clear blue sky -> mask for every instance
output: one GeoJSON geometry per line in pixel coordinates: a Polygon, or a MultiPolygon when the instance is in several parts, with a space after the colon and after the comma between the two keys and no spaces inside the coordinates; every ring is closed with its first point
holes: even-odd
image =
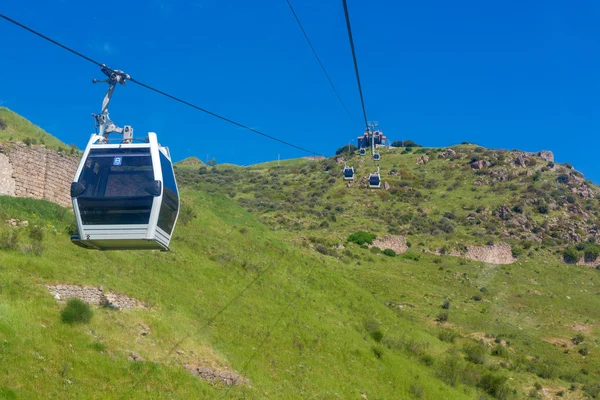
{"type": "MultiPolygon", "coordinates": [[[[488,147],[533,151],[551,149],[559,162],[569,162],[595,182],[600,182],[600,168],[597,164],[600,139],[600,2],[595,0],[567,1],[418,1],[348,0],[368,116],[377,121],[389,139],[411,139],[428,146],[443,146],[469,141],[488,147]]],[[[3,2],[0,11],[116,69],[122,69],[139,80],[242,123],[326,155],[363,132],[362,117],[341,1],[294,0],[293,4],[321,58],[353,116],[352,122],[336,99],[284,0],[225,1],[211,0],[149,0],[88,2],[69,0],[3,2]]],[[[0,24],[2,47],[0,102],[67,142],[83,147],[93,130],[92,112],[98,112],[106,86],[92,84],[90,79],[103,77],[95,66],[2,20],[0,24]]],[[[162,144],[170,147],[175,161],[191,155],[244,165],[304,154],[154,94],[132,83],[118,88],[111,109],[111,117],[118,125],[131,124],[138,135],[155,130],[162,144]]]]}

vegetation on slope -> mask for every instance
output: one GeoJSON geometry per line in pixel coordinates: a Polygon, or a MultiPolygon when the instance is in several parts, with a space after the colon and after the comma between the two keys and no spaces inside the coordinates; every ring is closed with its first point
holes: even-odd
{"type": "Polygon", "coordinates": [[[45,131],[24,118],[5,107],[0,107],[0,141],[19,141],[28,145],[43,144],[48,148],[64,152],[71,152],[71,154],[77,150],[75,146],[68,146],[55,137],[45,131]]]}
{"type": "Polygon", "coordinates": [[[364,393],[370,398],[477,398],[476,391],[457,383],[457,388],[445,385],[434,369],[426,366],[432,354],[443,353],[448,345],[410,321],[398,319],[396,313],[345,276],[342,262],[286,243],[227,198],[186,191],[184,195],[186,206],[192,209],[187,225],[178,225],[172,252],[96,252],[83,250],[69,243],[70,216],[61,208],[43,201],[0,197],[1,209],[13,218],[31,221],[28,227],[1,226],[3,232],[18,232],[18,246],[0,250],[0,351],[0,390],[17,398],[31,398],[42,392],[53,398],[110,397],[146,398],[151,394],[163,398],[222,398],[229,389],[228,398],[277,398],[334,397],[355,398],[364,393]],[[69,325],[61,322],[61,307],[44,286],[59,283],[90,285],[125,293],[152,305],[150,310],[116,311],[104,308],[96,309],[89,323],[69,325]],[[184,369],[184,364],[197,364],[231,368],[250,380],[250,387],[227,388],[200,380],[184,369]],[[38,256],[29,251],[28,229],[43,225],[45,250],[38,256]],[[140,355],[145,361],[128,361],[130,350],[140,355]],[[140,335],[140,326],[148,327],[150,334],[140,335]]]}
{"type": "Polygon", "coordinates": [[[409,398],[463,399],[544,397],[597,398],[600,394],[599,318],[598,269],[563,263],[586,259],[592,266],[600,251],[596,243],[599,209],[596,187],[568,165],[559,165],[532,154],[484,149],[474,145],[460,145],[449,150],[410,147],[382,150],[381,172],[388,189],[368,190],[359,181],[375,170],[372,161],[354,155],[347,161],[356,168],[357,183],[342,182],[341,167],[335,158],[316,161],[302,159],[267,163],[244,168],[231,165],[208,166],[178,163],[176,169],[184,204],[172,243],[172,252],[96,252],[79,248],[68,242],[73,223],[72,211],[44,201],[0,196],[0,397],[28,399],[42,394],[55,398],[149,398],[359,398],[364,394],[368,399],[409,398]],[[117,310],[56,302],[45,286],[58,284],[92,285],[129,295],[149,305],[149,309],[117,310]],[[509,242],[518,262],[501,266],[433,254],[433,250],[461,250],[465,245],[509,242]],[[200,379],[185,369],[195,365],[237,372],[251,384],[230,387],[200,379]],[[406,236],[408,251],[401,255],[372,246],[383,235],[406,236]]]}

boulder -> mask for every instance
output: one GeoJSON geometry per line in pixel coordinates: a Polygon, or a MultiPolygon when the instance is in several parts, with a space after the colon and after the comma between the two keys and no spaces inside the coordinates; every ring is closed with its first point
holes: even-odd
{"type": "Polygon", "coordinates": [[[489,162],[484,160],[478,160],[471,163],[471,168],[476,170],[480,170],[489,166],[489,162]]]}
{"type": "Polygon", "coordinates": [[[553,152],[545,150],[541,150],[543,151],[538,152],[537,155],[544,160],[550,162],[554,162],[554,157],[553,152]]]}
{"type": "Polygon", "coordinates": [[[438,155],[438,158],[442,158],[441,159],[445,158],[452,157],[456,156],[456,152],[454,150],[450,149],[445,149],[443,152],[438,155]]]}
{"type": "Polygon", "coordinates": [[[420,156],[416,161],[416,165],[423,165],[427,163],[429,161],[429,157],[426,155],[422,155],[424,156],[420,156]]]}

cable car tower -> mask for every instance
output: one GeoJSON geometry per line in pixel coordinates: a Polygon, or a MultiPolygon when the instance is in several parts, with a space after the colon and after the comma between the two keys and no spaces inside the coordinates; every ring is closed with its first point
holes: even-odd
{"type": "Polygon", "coordinates": [[[124,85],[131,77],[122,71],[110,69],[103,64],[101,70],[107,77],[106,81],[93,79],[93,83],[104,82],[109,86],[103,101],[101,114],[93,114],[98,133],[91,135],[71,186],[71,195],[78,234],[71,237],[73,243],[84,248],[102,250],[156,250],[167,251],[177,219],[180,206],[179,195],[169,150],[158,143],[156,133],[150,131],[144,139],[134,139],[132,126],[117,127],[110,119],[108,107],[117,84],[124,85]],[[120,143],[110,143],[109,137],[111,133],[123,135],[120,143]]]}

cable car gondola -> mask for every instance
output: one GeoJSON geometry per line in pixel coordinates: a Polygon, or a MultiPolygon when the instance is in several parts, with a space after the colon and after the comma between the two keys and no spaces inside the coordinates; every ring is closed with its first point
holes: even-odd
{"type": "Polygon", "coordinates": [[[345,164],[343,171],[344,179],[345,180],[353,180],[354,178],[354,169],[353,167],[349,167],[345,164]]]}
{"type": "Polygon", "coordinates": [[[380,154],[377,152],[373,154],[373,160],[375,161],[379,161],[380,159],[380,154]]]}
{"type": "Polygon", "coordinates": [[[362,147],[361,147],[359,151],[359,154],[362,156],[366,155],[366,149],[362,147]]]}
{"type": "Polygon", "coordinates": [[[116,83],[124,84],[129,76],[120,71],[113,71],[103,66],[102,70],[108,77],[109,88],[104,99],[102,113],[94,116],[100,129],[99,133],[91,136],[71,186],[71,195],[77,223],[78,234],[71,237],[73,243],[84,248],[102,250],[155,250],[168,251],[170,241],[178,216],[180,203],[178,189],[168,148],[160,145],[154,132],[149,132],[145,139],[134,142],[133,129],[129,126],[117,128],[108,117],[108,105],[116,83]],[[111,132],[122,134],[124,139],[119,143],[109,143],[108,136],[111,132]]]}
{"type": "Polygon", "coordinates": [[[381,182],[379,170],[379,166],[378,169],[376,173],[371,173],[369,176],[368,180],[369,188],[380,188],[381,186],[381,182]]]}

